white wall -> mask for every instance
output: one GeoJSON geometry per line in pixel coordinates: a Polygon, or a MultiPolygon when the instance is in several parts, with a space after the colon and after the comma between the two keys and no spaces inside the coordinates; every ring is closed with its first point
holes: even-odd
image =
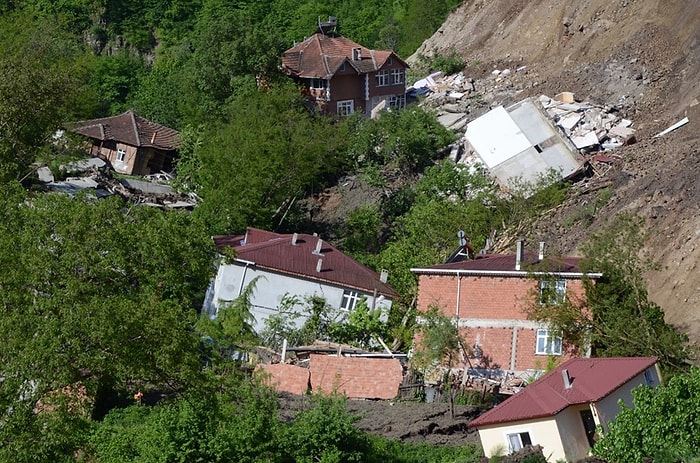
{"type": "MultiPolygon", "coordinates": [[[[298,278],[257,268],[253,265],[245,265],[241,263],[220,265],[208,298],[205,302],[205,311],[214,315],[222,303],[234,300],[256,277],[261,277],[257,280],[251,301],[253,314],[256,319],[255,329],[258,333],[265,327],[264,321],[271,315],[277,312],[280,304],[285,295],[297,295],[303,304],[305,297],[314,295],[323,297],[332,308],[339,308],[341,304],[344,288],[323,282],[298,278]]],[[[382,309],[382,318],[386,321],[392,302],[389,298],[378,296],[375,307],[382,309]]],[[[368,306],[372,308],[373,300],[373,295],[357,291],[366,296],[368,306]]],[[[306,320],[300,317],[297,322],[300,327],[306,320]]]]}
{"type": "MultiPolygon", "coordinates": [[[[603,427],[607,428],[608,424],[612,421],[621,410],[618,401],[621,400],[629,407],[633,406],[632,394],[631,391],[636,387],[646,384],[644,372],[643,372],[633,378],[614,392],[595,404],[596,411],[600,422],[603,427]]],[[[661,384],[658,368],[655,365],[648,368],[647,370],[653,379],[651,386],[655,387],[661,384]]]]}
{"type": "Polygon", "coordinates": [[[551,461],[566,459],[562,443],[560,439],[556,420],[552,417],[538,420],[533,420],[516,422],[503,425],[494,425],[487,427],[479,428],[479,436],[486,456],[489,457],[500,454],[508,454],[508,446],[507,435],[513,433],[528,432],[532,441],[532,445],[541,445],[545,456],[551,461]]]}

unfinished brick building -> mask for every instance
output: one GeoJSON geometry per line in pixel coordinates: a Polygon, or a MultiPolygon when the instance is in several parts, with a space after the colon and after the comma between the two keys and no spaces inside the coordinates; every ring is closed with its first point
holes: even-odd
{"type": "Polygon", "coordinates": [[[516,253],[508,255],[483,254],[474,258],[410,270],[419,277],[418,310],[425,313],[431,306],[437,306],[442,313],[457,320],[461,335],[468,345],[467,368],[514,372],[518,374],[532,370],[544,370],[551,355],[560,360],[587,355],[563,342],[560,335],[548,329],[546,325],[528,319],[526,308],[528,304],[537,303],[537,297],[554,304],[565,300],[580,301],[584,297],[583,278],[598,279],[602,274],[581,272],[578,257],[544,257],[544,244],[540,244],[540,253],[525,253],[523,243],[519,241],[516,253]]]}

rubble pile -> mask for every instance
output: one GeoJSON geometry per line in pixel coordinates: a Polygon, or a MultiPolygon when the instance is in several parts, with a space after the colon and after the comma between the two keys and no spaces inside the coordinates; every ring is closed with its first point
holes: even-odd
{"type": "Polygon", "coordinates": [[[572,93],[568,92],[563,92],[552,98],[542,94],[538,100],[552,119],[566,134],[577,149],[584,153],[597,152],[636,143],[635,131],[631,126],[633,121],[615,116],[616,108],[596,106],[589,103],[576,102],[572,93]]]}

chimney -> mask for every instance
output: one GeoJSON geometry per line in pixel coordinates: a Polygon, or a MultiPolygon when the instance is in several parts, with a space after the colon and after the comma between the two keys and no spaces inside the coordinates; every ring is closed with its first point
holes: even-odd
{"type": "Polygon", "coordinates": [[[291,244],[294,246],[296,246],[298,237],[298,233],[295,233],[292,235],[292,239],[291,244]]]}
{"type": "Polygon", "coordinates": [[[539,254],[538,258],[541,262],[544,258],[545,254],[545,242],[543,241],[542,240],[539,244],[539,254]]]}
{"type": "Polygon", "coordinates": [[[387,283],[388,277],[388,270],[382,268],[380,276],[380,281],[383,283],[387,283]]]}
{"type": "Polygon", "coordinates": [[[362,58],[361,48],[353,48],[352,51],[352,59],[355,61],[360,61],[362,58]]]}
{"type": "Polygon", "coordinates": [[[318,239],[317,244],[315,249],[312,253],[317,255],[321,255],[321,251],[323,243],[323,241],[322,239],[318,239]]]}
{"type": "Polygon", "coordinates": [[[572,387],[572,380],[567,369],[563,369],[562,372],[564,387],[566,389],[571,389],[572,387]]]}
{"type": "Polygon", "coordinates": [[[323,259],[321,258],[319,258],[317,262],[316,268],[316,272],[319,273],[322,271],[323,259]]]}
{"type": "Polygon", "coordinates": [[[524,244],[522,239],[521,239],[517,241],[516,246],[516,255],[515,270],[517,271],[521,270],[521,265],[524,259],[524,244]]]}

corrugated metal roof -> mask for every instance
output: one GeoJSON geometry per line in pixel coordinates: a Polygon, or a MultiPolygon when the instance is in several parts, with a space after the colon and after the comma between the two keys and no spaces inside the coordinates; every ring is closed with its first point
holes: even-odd
{"type": "Polygon", "coordinates": [[[320,253],[315,253],[319,237],[298,233],[296,244],[292,244],[294,234],[280,234],[249,227],[245,235],[212,237],[219,250],[231,246],[236,252],[236,258],[254,263],[258,267],[265,268],[278,272],[298,276],[303,278],[323,281],[358,290],[371,294],[376,290],[378,294],[393,298],[399,297],[398,293],[389,285],[381,282],[379,274],[338,250],[323,240],[320,253]],[[317,271],[318,259],[322,260],[321,272],[317,271]]]}
{"type": "Polygon", "coordinates": [[[552,371],[495,407],[469,423],[469,427],[476,427],[553,416],[569,406],[599,401],[657,362],[658,357],[630,357],[628,358],[577,358],[566,361],[552,371]],[[571,381],[571,387],[567,389],[564,383],[563,370],[567,370],[571,381]]]}
{"type": "Polygon", "coordinates": [[[282,67],[289,74],[304,78],[316,78],[327,79],[334,75],[342,62],[346,62],[360,74],[374,72],[382,68],[390,57],[397,59],[407,67],[409,66],[391,50],[381,50],[377,51],[369,49],[347,38],[340,36],[328,36],[320,33],[316,33],[283,53],[282,58],[282,67]],[[361,60],[353,60],[353,49],[360,49],[361,60]]]}
{"type": "Polygon", "coordinates": [[[178,145],[179,132],[175,130],[156,123],[137,115],[130,110],[120,115],[71,123],[70,130],[87,137],[103,141],[112,140],[139,147],[150,147],[163,150],[175,150],[178,145]]]}
{"type": "MultiPolygon", "coordinates": [[[[474,259],[444,264],[440,264],[422,268],[412,268],[412,272],[417,274],[438,273],[442,270],[446,273],[450,273],[458,271],[467,273],[472,272],[476,274],[483,272],[516,272],[516,255],[485,254],[487,255],[479,255],[474,259]]],[[[580,264],[583,259],[576,257],[546,256],[541,261],[538,253],[524,253],[519,272],[525,274],[533,272],[560,273],[564,274],[568,273],[577,274],[581,273],[580,264]]],[[[590,274],[594,278],[598,274],[590,274]]]]}

